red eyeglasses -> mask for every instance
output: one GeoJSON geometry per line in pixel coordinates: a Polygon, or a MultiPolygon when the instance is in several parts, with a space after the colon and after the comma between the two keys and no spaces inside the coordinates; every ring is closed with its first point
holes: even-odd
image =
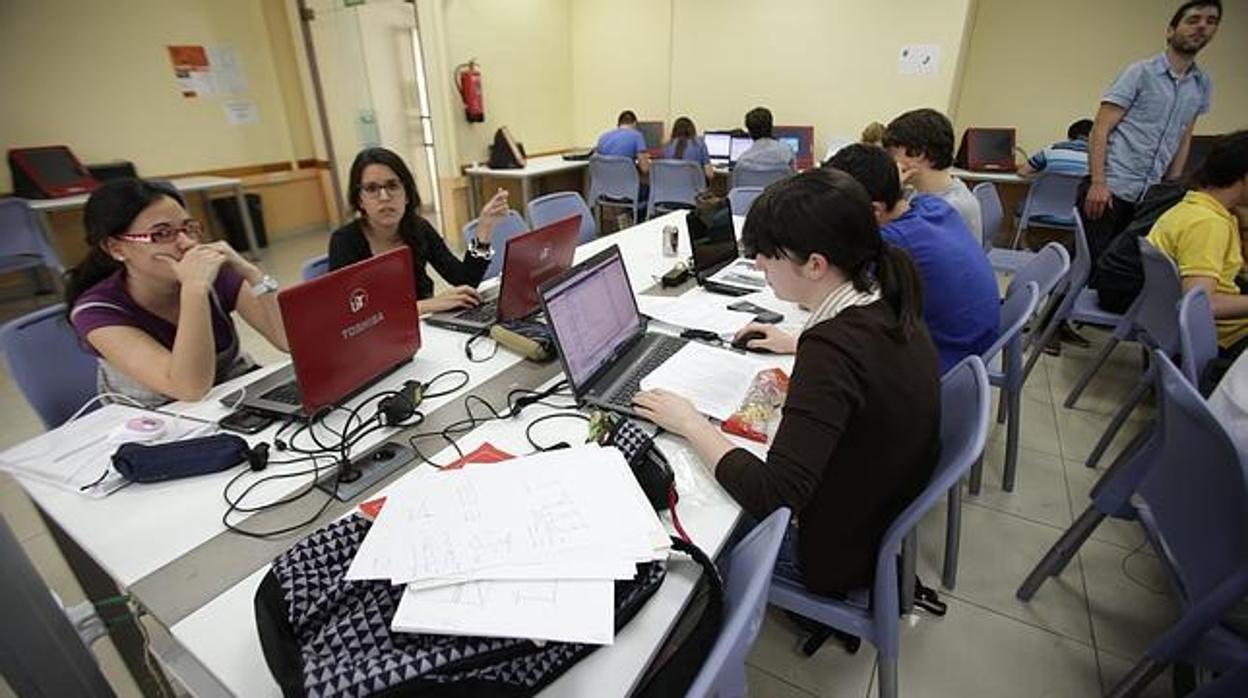
{"type": "Polygon", "coordinates": [[[203,232],[203,226],[200,221],[193,219],[188,219],[179,225],[169,224],[159,224],[146,231],[140,232],[129,232],[118,234],[117,238],[128,241],[151,244],[162,244],[174,241],[183,232],[193,239],[199,240],[203,232]]]}

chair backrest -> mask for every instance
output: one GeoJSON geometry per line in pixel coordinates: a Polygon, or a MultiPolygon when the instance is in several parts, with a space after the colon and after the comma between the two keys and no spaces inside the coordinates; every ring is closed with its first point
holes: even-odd
{"type": "Polygon", "coordinates": [[[62,275],[65,270],[58,256],[47,240],[37,217],[26,201],[19,198],[11,197],[0,199],[0,257],[23,257],[42,258],[45,265],[62,275]]]}
{"type": "Polygon", "coordinates": [[[648,207],[648,216],[652,216],[656,205],[663,204],[679,204],[692,207],[699,192],[705,190],[707,186],[705,171],[701,164],[692,161],[668,159],[659,159],[652,161],[649,173],[650,189],[648,207]]]}
{"type": "Polygon", "coordinates": [[[1141,331],[1143,341],[1151,348],[1160,349],[1170,356],[1176,355],[1180,349],[1178,307],[1183,292],[1178,271],[1173,261],[1144,238],[1140,238],[1141,261],[1144,274],[1144,283],[1139,300],[1139,305],[1135,318],[1136,327],[1141,331]]]}
{"type": "Polygon", "coordinates": [[[989,250],[993,247],[993,243],[999,234],[1004,221],[1004,215],[1002,203],[995,185],[991,182],[982,182],[973,188],[972,192],[980,206],[983,230],[983,246],[985,250],[989,250]]]}
{"type": "Polygon", "coordinates": [[[1242,574],[1248,564],[1248,484],[1238,450],[1220,421],[1211,413],[1203,399],[1163,352],[1155,350],[1153,356],[1158,372],[1157,384],[1162,416],[1158,428],[1163,431],[1162,446],[1152,468],[1141,483],[1135,500],[1139,516],[1180,586],[1180,597],[1186,607],[1193,605],[1212,592],[1232,574],[1242,574]]]}
{"type": "Polygon", "coordinates": [[[1081,211],[1076,207],[1072,207],[1071,211],[1074,223],[1075,255],[1071,262],[1068,289],[1076,294],[1088,284],[1092,267],[1092,258],[1081,211]]]}
{"type": "Polygon", "coordinates": [[[792,174],[793,170],[787,167],[774,167],[766,168],[754,167],[747,164],[737,164],[731,171],[730,188],[749,186],[755,186],[763,188],[792,174]]]}
{"type": "Polygon", "coordinates": [[[308,260],[302,265],[301,272],[301,277],[302,281],[308,281],[324,275],[329,272],[329,260],[328,255],[322,255],[308,260]]]}
{"type": "Polygon", "coordinates": [[[1022,267],[1013,275],[1007,288],[1007,296],[1010,289],[1022,286],[1029,282],[1036,282],[1041,299],[1047,297],[1065,280],[1070,267],[1070,257],[1064,246],[1057,242],[1050,242],[1040,250],[1022,267]]]}
{"type": "Polygon", "coordinates": [[[1021,335],[1026,323],[1034,313],[1039,301],[1039,289],[1035,280],[1018,287],[1011,285],[1003,302],[999,316],[999,328],[997,340],[979,356],[985,363],[989,363],[1007,344],[1011,346],[1013,356],[1020,355],[1021,335]]]}
{"type": "Polygon", "coordinates": [[[1208,362],[1218,356],[1218,350],[1216,326],[1207,292],[1202,288],[1196,287],[1183,296],[1179,310],[1180,353],[1183,373],[1191,384],[1200,390],[1201,377],[1208,362]]]}
{"type": "Polygon", "coordinates": [[[70,417],[96,394],[98,360],[84,349],[66,317],[65,304],[55,304],[11,321],[0,328],[0,345],[8,362],[9,369],[20,390],[48,429],[57,427],[70,417]]]}
{"type": "Polygon", "coordinates": [[[700,671],[687,692],[687,696],[745,695],[745,659],[760,630],[773,569],[782,540],[789,524],[790,511],[782,507],[763,520],[733,548],[728,561],[725,577],[725,609],[723,626],[700,671]]]}
{"type": "MultiPolygon", "coordinates": [[[[498,275],[502,269],[507,240],[515,236],[529,231],[529,226],[522,216],[513,209],[508,211],[507,215],[495,226],[491,236],[491,247],[494,253],[483,278],[491,278],[498,275]]],[[[462,232],[464,241],[476,240],[476,232],[479,222],[479,218],[466,223],[462,232]]]]}
{"type": "Polygon", "coordinates": [[[1019,230],[1029,228],[1032,221],[1051,226],[1071,227],[1074,223],[1069,214],[1076,201],[1077,190],[1082,180],[1082,176],[1052,172],[1042,172],[1031,182],[1019,222],[1019,230]]]}
{"type": "Polygon", "coordinates": [[[895,568],[902,541],[970,469],[983,452],[990,424],[990,384],[984,363],[979,357],[970,356],[961,361],[941,377],[941,395],[940,454],[928,483],[922,491],[894,520],[884,535],[879,550],[872,598],[876,632],[875,644],[884,657],[898,657],[898,582],[895,568]]]}
{"type": "Polygon", "coordinates": [[[757,186],[741,186],[730,189],[728,193],[732,214],[735,215],[746,216],[754,201],[763,190],[763,187],[757,186]]]}
{"type": "Polygon", "coordinates": [[[597,238],[597,226],[592,212],[579,192],[565,191],[545,195],[532,200],[527,204],[527,214],[532,229],[536,229],[575,215],[581,215],[579,242],[583,244],[597,238]]]}
{"type": "Polygon", "coordinates": [[[620,156],[593,155],[589,161],[589,176],[590,180],[588,202],[592,206],[598,204],[602,198],[621,199],[636,202],[640,184],[640,178],[635,163],[631,158],[620,156]]]}

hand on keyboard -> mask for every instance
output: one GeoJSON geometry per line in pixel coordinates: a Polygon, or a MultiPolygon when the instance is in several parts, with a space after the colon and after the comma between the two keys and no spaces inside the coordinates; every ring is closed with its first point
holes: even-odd
{"type": "Polygon", "coordinates": [[[455,286],[418,303],[420,313],[432,313],[478,306],[482,301],[476,289],[470,286],[455,286]]]}

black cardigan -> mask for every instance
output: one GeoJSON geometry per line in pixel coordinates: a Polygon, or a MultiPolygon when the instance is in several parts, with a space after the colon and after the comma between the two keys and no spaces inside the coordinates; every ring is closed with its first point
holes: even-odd
{"type": "MultiPolygon", "coordinates": [[[[490,262],[470,255],[461,261],[452,253],[436,230],[422,217],[414,216],[415,223],[416,245],[413,249],[415,282],[418,300],[432,297],[434,285],[426,270],[427,263],[451,286],[465,285],[478,286],[490,262]]],[[[372,251],[362,228],[362,220],[356,219],[333,232],[329,244],[329,267],[332,271],[372,257],[372,251]]]]}
{"type": "Polygon", "coordinates": [[[920,324],[909,341],[900,341],[887,333],[896,316],[886,302],[880,301],[864,307],[852,307],[804,332],[800,338],[783,416],[765,462],[739,447],[721,457],[715,477],[747,512],[760,519],[781,506],[789,506],[798,520],[798,557],[805,585],[816,594],[839,595],[872,584],[878,547],[889,524],[927,484],[939,453],[940,381],[937,354],[925,328],[920,324]]]}

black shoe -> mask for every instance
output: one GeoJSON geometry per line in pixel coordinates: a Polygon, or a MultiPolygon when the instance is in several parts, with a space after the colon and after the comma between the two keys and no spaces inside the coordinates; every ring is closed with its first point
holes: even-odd
{"type": "Polygon", "coordinates": [[[1090,348],[1091,342],[1076,331],[1073,328],[1069,323],[1064,322],[1059,327],[1057,333],[1058,339],[1062,342],[1070,344],[1080,348],[1090,348]]]}

